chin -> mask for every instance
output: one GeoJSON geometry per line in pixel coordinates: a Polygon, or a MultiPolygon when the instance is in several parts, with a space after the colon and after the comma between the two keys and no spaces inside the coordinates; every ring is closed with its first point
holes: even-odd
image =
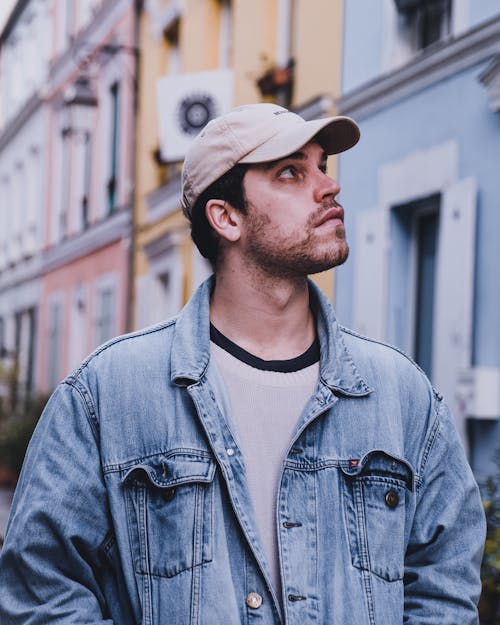
{"type": "Polygon", "coordinates": [[[348,259],[349,249],[347,244],[340,250],[336,250],[335,254],[330,253],[326,254],[322,258],[304,259],[301,268],[303,275],[311,275],[323,272],[343,264],[348,259]]]}
{"type": "Polygon", "coordinates": [[[320,273],[334,268],[341,265],[345,262],[346,258],[341,258],[343,259],[338,259],[329,263],[325,263],[321,264],[319,263],[311,266],[310,271],[307,272],[307,275],[312,275],[320,273]]]}
{"type": "Polygon", "coordinates": [[[347,243],[344,239],[344,241],[338,242],[334,250],[330,250],[326,252],[323,258],[318,260],[318,264],[321,268],[314,272],[315,273],[329,269],[343,264],[347,260],[349,253],[349,248],[347,243]]]}

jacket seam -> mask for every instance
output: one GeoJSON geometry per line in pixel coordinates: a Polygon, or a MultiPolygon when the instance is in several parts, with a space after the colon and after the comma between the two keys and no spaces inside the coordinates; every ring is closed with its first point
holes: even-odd
{"type": "Polygon", "coordinates": [[[79,395],[83,402],[85,409],[85,416],[90,426],[96,443],[99,443],[99,426],[97,416],[93,406],[89,391],[84,387],[74,381],[66,379],[63,383],[70,387],[79,395]]]}
{"type": "Polygon", "coordinates": [[[178,448],[163,450],[143,456],[131,458],[122,462],[106,464],[103,468],[104,473],[109,473],[120,472],[134,466],[135,463],[147,460],[158,456],[167,457],[172,457],[178,455],[199,459],[201,458],[213,461],[213,454],[206,450],[184,447],[182,448],[178,448]]]}
{"type": "Polygon", "coordinates": [[[177,316],[169,320],[142,330],[135,332],[118,336],[105,343],[97,348],[82,362],[80,366],[67,376],[66,380],[76,380],[82,372],[90,363],[93,360],[103,352],[118,343],[163,331],[176,323],[178,317],[177,316]]]}
{"type": "MultiPolygon", "coordinates": [[[[75,380],[74,382],[66,380],[60,384],[65,384],[76,392],[81,399],[83,403],[86,419],[89,425],[97,448],[100,445],[99,428],[98,422],[89,391],[82,384],[75,380]]],[[[112,531],[110,528],[97,547],[97,552],[106,541],[106,539],[112,531]]],[[[102,474],[104,479],[104,473],[102,464],[99,460],[99,464],[102,474]]]]}
{"type": "Polygon", "coordinates": [[[420,466],[419,475],[419,479],[417,487],[417,491],[419,490],[424,481],[424,474],[429,457],[433,449],[440,434],[441,424],[438,413],[435,419],[422,455],[422,460],[420,466]]]}
{"type": "Polygon", "coordinates": [[[340,331],[362,340],[383,346],[401,355],[407,359],[419,372],[426,376],[425,372],[422,369],[414,360],[410,355],[400,348],[384,341],[365,336],[356,332],[355,331],[340,324],[339,325],[340,331]]]}

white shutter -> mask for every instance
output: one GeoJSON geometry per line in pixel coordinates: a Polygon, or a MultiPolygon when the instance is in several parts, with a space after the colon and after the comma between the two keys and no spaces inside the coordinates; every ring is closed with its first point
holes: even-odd
{"type": "Polygon", "coordinates": [[[388,212],[380,210],[368,210],[361,213],[357,218],[356,239],[356,256],[354,284],[354,328],[361,333],[377,339],[383,339],[385,335],[385,329],[387,261],[387,253],[388,212]]]}
{"type": "MultiPolygon", "coordinates": [[[[456,183],[443,192],[440,214],[433,336],[433,383],[445,396],[454,414],[458,417],[459,409],[457,398],[457,378],[460,369],[468,368],[471,363],[472,325],[475,249],[476,198],[477,194],[476,181],[472,178],[467,178],[456,183]]],[[[462,416],[462,422],[458,424],[464,437],[465,429],[462,416]]]]}

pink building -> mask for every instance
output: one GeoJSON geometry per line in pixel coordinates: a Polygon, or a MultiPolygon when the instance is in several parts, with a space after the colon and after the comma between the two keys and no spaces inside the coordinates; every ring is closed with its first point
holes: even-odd
{"type": "Polygon", "coordinates": [[[135,117],[137,4],[132,0],[101,0],[74,2],[52,0],[52,56],[46,94],[49,112],[48,133],[45,235],[41,265],[41,292],[38,322],[37,387],[43,391],[49,391],[96,346],[126,329],[131,247],[131,221],[134,183],[134,129],[135,117]]]}
{"type": "Polygon", "coordinates": [[[47,273],[43,278],[40,317],[40,345],[38,363],[40,389],[47,391],[54,387],[61,377],[78,365],[86,354],[90,353],[96,346],[117,334],[124,331],[126,323],[126,306],[128,253],[122,241],[118,240],[57,267],[47,273]]]}

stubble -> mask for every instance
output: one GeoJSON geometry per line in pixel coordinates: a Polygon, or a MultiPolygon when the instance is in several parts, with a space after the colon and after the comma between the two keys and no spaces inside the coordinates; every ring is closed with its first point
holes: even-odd
{"type": "Polygon", "coordinates": [[[349,249],[346,239],[343,225],[339,225],[327,235],[318,233],[315,226],[321,216],[321,212],[313,213],[307,221],[302,232],[284,233],[274,226],[270,217],[267,213],[257,213],[250,204],[247,212],[248,254],[248,261],[268,274],[280,278],[297,278],[321,272],[344,263],[348,257],[349,249]]]}

